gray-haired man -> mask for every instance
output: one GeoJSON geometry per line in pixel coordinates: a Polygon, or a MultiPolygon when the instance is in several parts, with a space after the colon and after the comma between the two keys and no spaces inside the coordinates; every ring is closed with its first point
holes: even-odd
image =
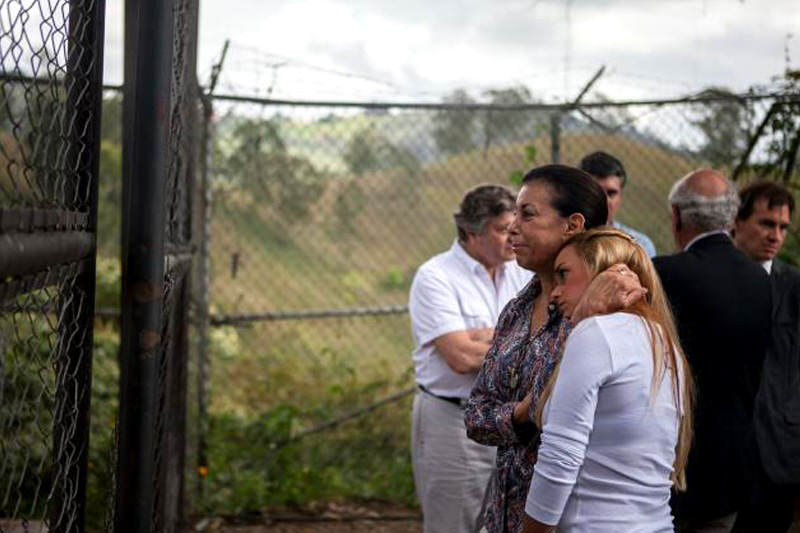
{"type": "Polygon", "coordinates": [[[748,492],[754,448],[752,417],[762,363],[770,332],[771,299],[768,278],[763,268],[735,248],[728,233],[738,208],[738,196],[734,187],[721,173],[711,170],[698,170],[687,175],[674,185],[669,196],[675,241],[681,251],[671,256],[657,257],[654,262],[674,311],[682,345],[691,367],[698,391],[695,412],[695,437],[687,469],[687,492],[675,495],[673,508],[678,532],[726,532],[730,530],[748,492]]]}
{"type": "Polygon", "coordinates": [[[530,274],[517,266],[509,240],[508,227],[512,221],[515,197],[507,188],[495,185],[482,185],[469,191],[462,200],[459,210],[454,216],[458,237],[449,250],[434,257],[419,267],[411,287],[409,307],[414,345],[413,359],[418,387],[412,414],[412,454],[415,484],[422,508],[425,533],[456,532],[471,533],[474,529],[486,487],[494,466],[495,448],[477,444],[467,438],[463,410],[479,368],[489,348],[497,318],[506,304],[530,280],[530,274]]]}

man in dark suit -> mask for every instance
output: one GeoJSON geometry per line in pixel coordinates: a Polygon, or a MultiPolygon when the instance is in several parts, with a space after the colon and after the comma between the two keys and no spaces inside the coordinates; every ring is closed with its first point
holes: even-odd
{"type": "Polygon", "coordinates": [[[721,173],[711,170],[698,170],[687,175],[674,185],[669,196],[672,213],[672,229],[679,252],[670,256],[657,257],[654,262],[674,311],[681,341],[696,381],[695,437],[687,468],[687,492],[676,494],[673,503],[677,529],[681,532],[729,532],[748,492],[753,434],[752,417],[764,354],[769,334],[771,301],[768,277],[762,268],[736,249],[728,233],[739,205],[735,188],[721,173]]]}
{"type": "Polygon", "coordinates": [[[784,243],[794,208],[793,194],[782,185],[773,182],[763,181],[750,184],[740,192],[741,204],[734,223],[734,242],[737,247],[769,273],[772,291],[772,339],[764,362],[761,382],[755,409],[755,430],[759,462],[754,469],[757,473],[749,504],[740,512],[734,531],[748,532],[752,531],[785,533],[791,525],[800,479],[800,271],[776,259],[784,243]]]}

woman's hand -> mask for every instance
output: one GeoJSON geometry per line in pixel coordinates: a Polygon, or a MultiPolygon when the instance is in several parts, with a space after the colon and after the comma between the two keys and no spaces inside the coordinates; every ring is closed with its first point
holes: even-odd
{"type": "Polygon", "coordinates": [[[516,424],[523,424],[531,421],[528,414],[530,409],[532,398],[532,392],[529,392],[524,398],[524,399],[516,404],[514,408],[513,415],[513,422],[516,424]]]}
{"type": "Polygon", "coordinates": [[[637,275],[624,264],[615,264],[599,274],[592,281],[574,310],[570,319],[573,325],[584,319],[595,315],[612,313],[629,307],[646,295],[647,291],[641,284],[637,275]]]}
{"type": "Polygon", "coordinates": [[[531,517],[526,513],[523,519],[523,533],[549,533],[554,532],[555,526],[546,525],[538,521],[531,517]]]}

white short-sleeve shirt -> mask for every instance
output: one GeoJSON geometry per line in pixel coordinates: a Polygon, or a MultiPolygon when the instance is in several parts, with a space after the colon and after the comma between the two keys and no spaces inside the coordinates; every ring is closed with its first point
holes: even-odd
{"type": "Polygon", "coordinates": [[[415,346],[413,358],[417,383],[423,386],[433,394],[450,397],[467,398],[477,374],[459,374],[452,370],[435,348],[433,342],[437,338],[448,333],[495,326],[500,313],[507,303],[529,282],[533,274],[521,268],[513,261],[501,265],[496,271],[496,283],[492,281],[485,267],[466,253],[457,240],[449,250],[435,256],[419,267],[412,283],[409,301],[412,334],[415,346]]]}

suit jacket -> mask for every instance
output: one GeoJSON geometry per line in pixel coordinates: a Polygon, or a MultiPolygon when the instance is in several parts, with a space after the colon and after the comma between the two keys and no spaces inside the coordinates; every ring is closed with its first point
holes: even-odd
{"type": "Polygon", "coordinates": [[[678,332],[696,383],[694,439],[687,467],[687,492],[675,495],[672,506],[677,518],[701,520],[724,516],[738,510],[747,493],[755,452],[752,417],[770,325],[771,299],[768,276],[763,268],[736,249],[727,234],[714,234],[698,240],[685,252],[656,258],[654,262],[675,315],[678,332]]]}
{"type": "Polygon", "coordinates": [[[800,483],[800,271],[777,260],[773,262],[770,278],[773,302],[772,327],[772,337],[764,362],[761,384],[757,399],[755,420],[756,434],[761,461],[770,479],[776,483],[800,483]]]}

